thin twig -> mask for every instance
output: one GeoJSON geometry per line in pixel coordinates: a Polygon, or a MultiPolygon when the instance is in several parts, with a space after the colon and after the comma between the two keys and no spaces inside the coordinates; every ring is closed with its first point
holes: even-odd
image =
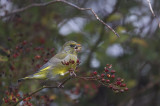
{"type": "Polygon", "coordinates": [[[98,80],[94,77],[83,77],[78,76],[74,77],[77,78],[85,80],[98,80]]]}
{"type": "Polygon", "coordinates": [[[30,97],[40,91],[46,88],[62,88],[62,87],[67,81],[71,79],[71,77],[69,77],[69,78],[65,80],[61,83],[59,84],[61,85],[55,86],[44,86],[36,90],[30,94],[25,97],[24,97],[15,103],[14,106],[18,105],[19,103],[28,97],[30,97]]]}
{"type": "Polygon", "coordinates": [[[83,79],[84,80],[97,81],[102,85],[106,87],[108,87],[108,85],[106,85],[96,78],[94,77],[82,77],[76,76],[76,78],[83,79]]]}
{"type": "Polygon", "coordinates": [[[147,0],[150,10],[153,16],[157,21],[159,25],[159,29],[160,27],[160,21],[155,14],[152,8],[152,6],[150,0],[147,0]]]}
{"type": "MultiPolygon", "coordinates": [[[[100,35],[98,39],[96,41],[92,46],[89,53],[87,58],[86,61],[86,66],[89,67],[90,67],[90,64],[94,51],[97,50],[98,46],[101,42],[103,40],[103,36],[105,36],[104,30],[105,32],[105,28],[102,24],[102,28],[100,29],[102,29],[100,33],[100,35]]],[[[105,16],[104,17],[103,19],[105,23],[116,11],[117,11],[122,0],[117,0],[117,1],[113,8],[114,8],[112,12],[105,16]]]]}
{"type": "Polygon", "coordinates": [[[108,28],[118,37],[121,37],[115,32],[116,31],[112,28],[102,20],[101,20],[92,8],[82,8],[70,2],[63,0],[53,0],[55,1],[51,1],[44,3],[34,3],[22,8],[15,10],[10,13],[6,14],[5,15],[0,17],[1,18],[5,18],[3,17],[9,16],[13,14],[14,14],[25,11],[26,10],[33,7],[37,7],[46,6],[57,2],[61,2],[69,5],[79,10],[83,11],[87,11],[88,10],[92,12],[92,13],[96,18],[96,19],[108,28]]]}

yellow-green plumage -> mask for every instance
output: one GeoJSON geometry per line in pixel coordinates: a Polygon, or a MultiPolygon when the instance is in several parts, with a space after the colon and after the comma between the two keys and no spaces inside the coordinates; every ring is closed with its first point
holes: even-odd
{"type": "Polygon", "coordinates": [[[49,79],[58,80],[63,78],[68,75],[69,68],[70,69],[71,69],[75,70],[77,65],[76,60],[77,62],[77,54],[78,52],[81,48],[80,44],[77,43],[73,41],[69,41],[67,42],[63,45],[63,46],[61,51],[53,57],[45,64],[40,68],[38,72],[34,74],[21,79],[21,80],[32,79],[49,79]],[[68,61],[73,60],[74,62],[74,64],[64,65],[61,63],[65,61],[66,62],[70,62],[68,61]]]}

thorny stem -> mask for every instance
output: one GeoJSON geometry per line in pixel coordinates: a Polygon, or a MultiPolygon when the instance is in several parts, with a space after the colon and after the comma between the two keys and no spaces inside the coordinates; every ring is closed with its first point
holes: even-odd
{"type": "Polygon", "coordinates": [[[26,10],[33,7],[37,7],[46,6],[57,2],[61,2],[69,5],[79,10],[83,11],[87,11],[88,10],[92,12],[92,13],[96,18],[96,19],[108,28],[118,37],[120,37],[118,33],[116,33],[116,32],[112,27],[107,24],[102,20],[99,18],[99,17],[92,8],[82,8],[70,2],[63,0],[52,0],[54,1],[50,1],[45,3],[34,3],[22,8],[15,10],[10,13],[3,15],[5,16],[0,16],[0,18],[3,18],[10,15],[25,11],[26,10]]]}

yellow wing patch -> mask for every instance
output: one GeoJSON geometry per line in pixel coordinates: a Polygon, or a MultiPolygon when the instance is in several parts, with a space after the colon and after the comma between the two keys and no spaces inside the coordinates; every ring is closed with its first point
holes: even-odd
{"type": "Polygon", "coordinates": [[[42,69],[39,71],[41,72],[50,68],[50,66],[47,67],[42,69]]]}

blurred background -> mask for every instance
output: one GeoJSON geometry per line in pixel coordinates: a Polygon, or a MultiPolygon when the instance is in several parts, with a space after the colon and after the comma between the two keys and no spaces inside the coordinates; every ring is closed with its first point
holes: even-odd
{"type": "MultiPolygon", "coordinates": [[[[81,11],[63,3],[56,3],[45,6],[30,8],[22,12],[7,16],[0,19],[0,99],[0,105],[9,105],[4,103],[4,98],[9,97],[17,91],[20,96],[32,92],[41,86],[40,81],[27,81],[17,87],[17,80],[25,76],[32,74],[42,65],[58,52],[63,44],[67,41],[72,40],[76,41],[82,44],[83,48],[79,56],[81,63],[77,75],[87,74],[96,70],[101,73],[103,71],[106,64],[112,64],[115,70],[117,75],[124,78],[129,90],[128,92],[120,93],[117,94],[107,87],[101,86],[92,81],[74,80],[67,82],[64,89],[45,89],[34,95],[30,101],[34,106],[38,105],[43,106],[75,106],[73,105],[82,106],[160,106],[160,54],[160,42],[160,30],[157,21],[152,15],[149,8],[147,0],[66,0],[80,7],[92,8],[100,18],[114,29],[120,35],[120,39],[110,30],[97,20],[90,11],[81,11]]],[[[15,10],[24,7],[33,3],[44,3],[52,0],[0,0],[0,17],[15,10]]],[[[159,15],[160,11],[160,0],[150,0],[155,14],[159,15]]]]}

